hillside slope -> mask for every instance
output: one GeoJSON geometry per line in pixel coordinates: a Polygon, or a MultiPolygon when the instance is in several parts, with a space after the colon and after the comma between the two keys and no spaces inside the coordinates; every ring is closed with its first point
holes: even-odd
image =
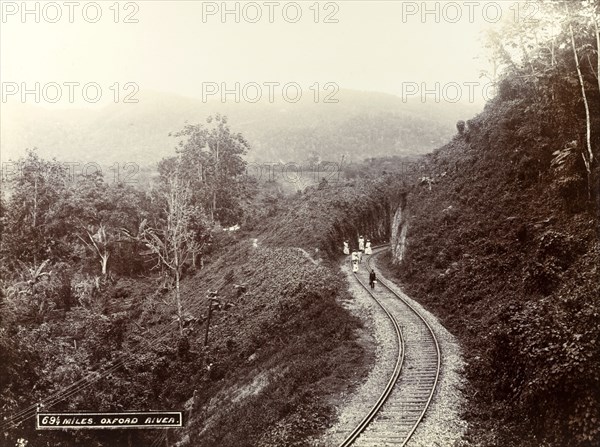
{"type": "MultiPolygon", "coordinates": [[[[469,122],[469,130],[424,159],[422,168],[431,175],[410,191],[403,213],[402,225],[407,225],[406,250],[401,260],[398,252],[391,267],[410,293],[440,316],[443,322],[465,345],[469,363],[468,371],[472,400],[466,414],[470,424],[469,445],[502,446],[594,446],[600,444],[600,348],[600,260],[598,198],[598,168],[592,173],[588,198],[586,175],[580,153],[584,144],[583,106],[577,99],[577,83],[558,102],[558,95],[551,104],[550,113],[533,93],[509,88],[514,79],[509,78],[484,112],[469,122]]],[[[600,128],[598,90],[591,90],[593,129],[600,128]]],[[[594,133],[593,144],[598,147],[598,134],[594,133]]]]}
{"type": "Polygon", "coordinates": [[[387,239],[386,217],[394,207],[393,192],[398,186],[390,174],[379,181],[356,180],[334,187],[308,188],[304,193],[286,197],[274,195],[269,188],[253,203],[251,218],[237,232],[217,231],[200,270],[188,269],[182,284],[182,310],[186,328],[182,335],[177,328],[174,297],[166,276],[148,272],[147,276],[116,276],[94,290],[80,272],[65,281],[71,307],[53,297],[57,304],[35,324],[23,325],[25,309],[0,305],[2,359],[0,376],[6,388],[3,414],[12,417],[29,405],[56,393],[60,397],[46,406],[54,411],[81,410],[111,411],[164,409],[185,410],[186,426],[180,430],[116,430],[38,431],[30,421],[33,414],[17,418],[23,424],[5,427],[0,445],[13,445],[21,438],[34,445],[142,446],[179,442],[179,446],[304,446],[333,423],[336,398],[352,390],[367,373],[374,356],[367,348],[371,336],[344,305],[351,298],[337,263],[343,237],[354,238],[359,230],[387,239]],[[208,294],[217,289],[219,304],[212,311],[206,347],[208,294]],[[84,381],[86,386],[68,388],[84,381]]]}

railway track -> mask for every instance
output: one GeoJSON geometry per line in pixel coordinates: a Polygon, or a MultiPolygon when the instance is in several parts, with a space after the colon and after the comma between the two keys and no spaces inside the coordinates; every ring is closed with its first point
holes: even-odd
{"type": "Polygon", "coordinates": [[[357,280],[380,306],[392,323],[397,337],[397,359],[387,384],[377,401],[364,418],[346,438],[340,447],[367,447],[406,446],[426,412],[436,388],[440,371],[441,358],[439,344],[431,327],[414,307],[391,289],[378,276],[376,288],[373,293],[368,284],[368,276],[371,269],[371,259],[385,249],[374,250],[373,255],[366,257],[355,276],[357,280]]]}

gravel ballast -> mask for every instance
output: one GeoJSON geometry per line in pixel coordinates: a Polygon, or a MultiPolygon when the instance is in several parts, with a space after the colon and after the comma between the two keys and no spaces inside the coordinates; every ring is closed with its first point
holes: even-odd
{"type": "Polygon", "coordinates": [[[463,391],[466,381],[463,376],[464,366],[465,366],[460,347],[455,337],[451,334],[437,321],[436,317],[423,308],[420,304],[404,294],[401,288],[385,278],[377,267],[376,262],[371,262],[379,278],[383,278],[391,289],[406,300],[424,317],[435,333],[440,347],[441,355],[441,369],[436,390],[431,403],[424,417],[407,445],[409,447],[438,447],[457,446],[461,444],[461,439],[467,428],[467,423],[460,417],[466,401],[463,391]]]}
{"type": "MultiPolygon", "coordinates": [[[[363,320],[364,328],[359,337],[366,349],[370,349],[374,352],[372,368],[362,383],[349,386],[351,391],[338,397],[333,404],[337,410],[337,421],[313,445],[321,447],[339,445],[356,425],[360,422],[372,407],[384,388],[391,374],[397,353],[397,343],[392,324],[378,305],[355,279],[347,262],[341,268],[349,283],[349,288],[354,300],[344,304],[351,312],[363,320]]],[[[454,337],[439,323],[435,317],[424,309],[416,302],[405,295],[399,287],[389,281],[385,281],[391,288],[406,299],[429,323],[437,336],[442,356],[439,380],[433,399],[425,415],[408,444],[409,447],[458,446],[468,424],[460,417],[465,400],[462,391],[465,382],[462,376],[464,365],[460,348],[454,337]]],[[[378,277],[385,280],[380,271],[375,267],[378,277]]]]}

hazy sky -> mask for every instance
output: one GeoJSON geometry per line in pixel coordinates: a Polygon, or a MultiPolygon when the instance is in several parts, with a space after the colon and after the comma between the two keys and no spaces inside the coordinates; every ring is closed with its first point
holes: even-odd
{"type": "MultiPolygon", "coordinates": [[[[119,82],[120,100],[135,89],[128,81],[145,90],[157,90],[199,97],[217,87],[234,88],[237,81],[241,88],[253,82],[260,86],[264,98],[270,89],[264,83],[279,82],[271,88],[276,98],[281,95],[282,84],[297,82],[306,93],[313,84],[333,83],[341,88],[419,95],[422,88],[435,89],[435,83],[440,82],[441,99],[456,99],[458,88],[442,91],[447,83],[454,82],[461,86],[462,99],[467,100],[468,87],[464,82],[480,82],[479,71],[486,66],[479,38],[481,30],[497,19],[499,2],[304,1],[294,2],[204,2],[198,1],[76,2],[27,2],[29,12],[24,15],[22,2],[2,1],[2,20],[0,32],[0,74],[3,90],[2,102],[21,101],[22,87],[35,89],[35,83],[40,82],[40,104],[50,107],[58,94],[55,82],[62,88],[59,104],[68,105],[69,87],[73,93],[74,107],[89,104],[98,94],[95,85],[83,96],[82,85],[95,82],[101,89],[101,103],[113,99],[119,82]],[[223,17],[223,8],[233,11],[223,17]]],[[[248,87],[246,95],[255,99],[258,89],[248,87]]],[[[508,15],[509,1],[503,3],[503,15],[508,15]]],[[[35,102],[35,95],[25,96],[26,102],[35,102]]]]}

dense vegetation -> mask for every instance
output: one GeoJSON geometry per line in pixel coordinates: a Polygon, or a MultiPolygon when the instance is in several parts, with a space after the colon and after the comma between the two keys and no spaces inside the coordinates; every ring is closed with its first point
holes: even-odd
{"type": "MultiPolygon", "coordinates": [[[[344,176],[326,178],[302,192],[286,198],[276,181],[260,184],[244,174],[248,141],[219,116],[205,125],[185,126],[176,155],[159,163],[159,176],[138,190],[120,183],[108,184],[98,172],[73,179],[65,166],[29,151],[0,204],[0,412],[3,418],[0,442],[13,447],[19,438],[31,446],[87,445],[91,446],[160,445],[168,432],[108,431],[35,432],[31,418],[38,402],[47,410],[121,410],[185,409],[188,426],[167,440],[185,445],[260,446],[303,445],[330,422],[333,412],[329,398],[365,373],[369,358],[355,340],[360,324],[339,303],[347,298],[335,261],[343,239],[354,241],[359,232],[370,236],[375,243],[390,240],[390,223],[399,206],[408,217],[408,250],[398,266],[391,267],[413,296],[435,311],[465,345],[471,399],[465,415],[470,424],[466,445],[592,447],[600,442],[600,348],[600,289],[598,228],[600,116],[597,25],[589,3],[572,2],[568,13],[563,3],[549,3],[541,24],[517,23],[490,38],[490,47],[500,72],[498,95],[479,116],[458,125],[459,135],[417,165],[398,168],[399,159],[374,160],[344,168],[344,176]],[[238,230],[222,229],[240,223],[238,230]]],[[[374,114],[370,120],[349,117],[343,135],[297,128],[296,140],[316,145],[315,135],[331,151],[368,143],[383,146],[399,139],[400,130],[382,132],[399,116],[374,114]]],[[[403,119],[411,134],[402,144],[416,144],[417,121],[403,119]]]]}
{"type": "Polygon", "coordinates": [[[273,218],[265,224],[256,223],[256,227],[266,243],[277,246],[299,246],[313,254],[327,258],[338,255],[342,248],[343,241],[347,239],[351,244],[357,244],[357,237],[361,234],[368,235],[375,244],[389,240],[390,221],[405,191],[408,177],[383,174],[378,178],[371,180],[362,179],[350,180],[333,184],[323,181],[316,187],[307,188],[304,193],[288,198],[280,203],[280,209],[272,211],[273,218]]]}
{"type": "Polygon", "coordinates": [[[302,445],[330,423],[334,412],[330,399],[365,374],[370,359],[355,339],[360,324],[340,303],[349,298],[337,271],[337,259],[343,238],[355,239],[358,232],[367,232],[384,241],[388,236],[387,220],[405,186],[386,172],[391,161],[370,161],[347,176],[355,179],[334,184],[324,180],[317,186],[286,198],[277,182],[259,184],[244,174],[246,139],[230,130],[225,118],[218,116],[205,125],[187,126],[175,136],[182,138],[176,155],[159,163],[159,176],[144,189],[137,189],[118,183],[107,183],[100,173],[74,178],[63,163],[42,159],[34,149],[21,162],[21,171],[8,186],[2,202],[2,275],[0,401],[3,417],[2,444],[14,445],[20,439],[28,445],[151,445],[164,442],[165,432],[143,430],[35,432],[32,417],[38,402],[45,411],[73,410],[104,411],[186,409],[187,428],[170,435],[169,442],[181,441],[190,445],[253,446],[302,445]],[[373,182],[360,177],[380,171],[381,177],[373,182]],[[240,230],[223,230],[222,225],[242,224],[240,230]]]}
{"type": "Polygon", "coordinates": [[[529,28],[495,37],[496,50],[510,48],[511,39],[523,39],[529,51],[519,59],[509,58],[497,98],[488,104],[484,112],[468,122],[468,129],[424,160],[424,169],[432,173],[408,194],[408,248],[399,268],[393,268],[414,296],[443,317],[443,323],[463,341],[467,353],[470,403],[466,415],[470,422],[469,445],[502,446],[597,446],[600,442],[600,348],[600,272],[598,163],[597,159],[600,142],[600,96],[596,63],[597,45],[593,24],[585,9],[571,11],[568,18],[562,5],[558,13],[563,31],[546,40],[529,28]],[[582,77],[578,78],[569,26],[571,25],[582,77]],[[586,139],[586,128],[591,130],[590,147],[586,139]],[[538,46],[552,48],[552,53],[540,51],[538,46]],[[589,108],[587,123],[585,99],[589,108]],[[582,84],[587,98],[582,98],[582,84]]]}

